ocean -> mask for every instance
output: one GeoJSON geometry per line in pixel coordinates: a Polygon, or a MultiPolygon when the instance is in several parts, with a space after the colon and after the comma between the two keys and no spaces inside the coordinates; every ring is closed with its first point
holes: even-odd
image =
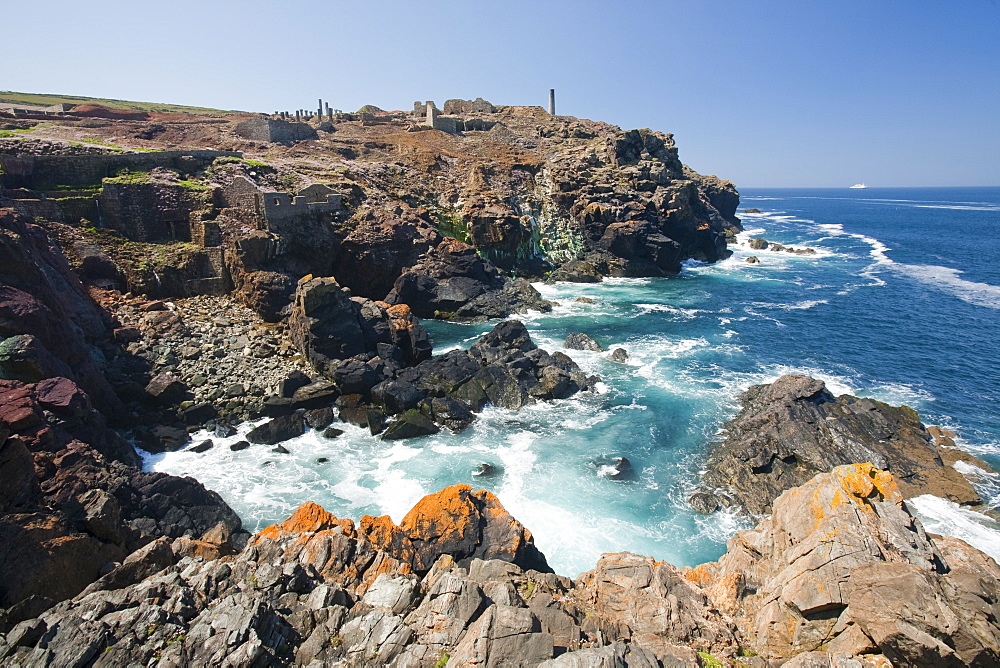
{"type": "MultiPolygon", "coordinates": [[[[419,498],[454,483],[491,490],[530,531],[556,572],[572,576],[593,567],[602,552],[632,551],[683,566],[716,559],[725,551],[725,540],[753,521],[728,512],[699,516],[685,502],[697,482],[708,448],[738,409],[737,396],[750,385],[769,382],[786,373],[805,373],[823,380],[834,394],[849,393],[916,408],[926,425],[939,424],[958,433],[960,446],[1000,468],[1000,345],[1000,188],[847,188],[841,189],[745,189],[741,205],[762,213],[740,213],[745,229],[731,259],[711,265],[690,261],[677,277],[649,279],[609,279],[599,284],[536,284],[542,295],[558,304],[551,313],[522,316],[536,344],[550,351],[561,350],[568,332],[585,332],[608,349],[625,348],[626,363],[609,360],[609,353],[567,351],[587,372],[601,376],[600,392],[512,411],[488,408],[467,431],[386,443],[351,425],[335,440],[311,432],[283,444],[291,454],[277,454],[267,445],[232,453],[226,446],[248,432],[250,424],[206,453],[178,452],[145,456],[146,469],[193,476],[225,497],[252,532],[285,517],[301,503],[311,499],[340,517],[389,514],[397,523],[419,498]],[[801,254],[750,248],[754,237],[815,253],[801,254]],[[635,474],[628,480],[610,478],[614,457],[627,457],[635,474]],[[484,461],[499,471],[486,479],[472,473],[484,461]]],[[[935,497],[921,497],[910,503],[930,531],[955,534],[1000,558],[1000,524],[935,497]]],[[[496,323],[457,324],[425,321],[437,353],[468,346],[496,323]]],[[[993,508],[1000,508],[1000,475],[969,472],[993,508]]]]}

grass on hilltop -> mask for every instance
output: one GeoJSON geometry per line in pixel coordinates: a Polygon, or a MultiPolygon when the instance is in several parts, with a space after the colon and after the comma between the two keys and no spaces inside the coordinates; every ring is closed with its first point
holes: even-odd
{"type": "Polygon", "coordinates": [[[225,110],[201,107],[161,103],[144,102],[77,96],[0,91],[0,102],[6,103],[45,106],[49,106],[57,104],[94,104],[117,109],[128,109],[152,112],[166,112],[204,114],[224,114],[229,112],[225,110]]]}

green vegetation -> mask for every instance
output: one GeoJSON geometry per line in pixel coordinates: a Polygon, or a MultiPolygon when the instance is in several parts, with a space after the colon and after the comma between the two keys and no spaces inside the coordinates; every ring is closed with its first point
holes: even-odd
{"type": "Polygon", "coordinates": [[[468,229],[468,225],[464,218],[459,213],[443,211],[435,212],[438,224],[437,226],[439,231],[442,235],[454,238],[465,243],[470,243],[471,239],[468,229]]]}
{"type": "Polygon", "coordinates": [[[81,185],[63,184],[36,184],[33,190],[41,192],[87,192],[98,193],[102,188],[102,184],[85,184],[81,185]]]}
{"type": "Polygon", "coordinates": [[[209,191],[211,188],[202,184],[189,180],[180,180],[175,184],[189,190],[200,191],[209,191]]]}
{"type": "Polygon", "coordinates": [[[117,176],[104,178],[102,183],[134,184],[145,183],[149,183],[149,173],[144,171],[131,171],[126,168],[119,171],[117,176]]]}
{"type": "MultiPolygon", "coordinates": [[[[251,166],[256,167],[264,168],[265,167],[271,167],[267,163],[255,160],[249,159],[245,159],[242,161],[251,166]]],[[[237,161],[240,159],[232,159],[237,161]]]]}
{"type": "Polygon", "coordinates": [[[442,652],[441,656],[439,658],[435,664],[435,668],[444,668],[447,664],[450,659],[450,655],[446,652],[442,652]]]}
{"type": "Polygon", "coordinates": [[[0,130],[0,138],[20,138],[26,133],[33,132],[37,127],[31,127],[29,128],[18,128],[7,130],[0,130]]]}
{"type": "Polygon", "coordinates": [[[531,598],[536,588],[536,584],[533,580],[529,580],[520,586],[520,590],[523,596],[526,600],[531,598]]]}
{"type": "Polygon", "coordinates": [[[208,115],[230,113],[224,110],[210,108],[162,103],[130,101],[124,100],[48,94],[27,93],[8,91],[0,91],[0,102],[16,104],[47,106],[58,104],[94,104],[117,109],[127,109],[157,112],[169,112],[207,114],[208,115]]]}
{"type": "Polygon", "coordinates": [[[366,104],[359,109],[357,113],[375,113],[381,112],[385,111],[375,105],[366,104]]]}
{"type": "Polygon", "coordinates": [[[722,662],[706,652],[697,652],[700,659],[701,666],[704,668],[725,668],[725,666],[722,662]]]}

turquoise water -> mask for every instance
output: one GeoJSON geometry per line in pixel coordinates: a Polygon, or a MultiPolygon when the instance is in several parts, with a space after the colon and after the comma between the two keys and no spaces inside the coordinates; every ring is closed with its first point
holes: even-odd
{"type": "MultiPolygon", "coordinates": [[[[608,360],[609,353],[567,351],[587,371],[604,379],[599,392],[512,412],[490,408],[468,431],[386,444],[355,428],[331,441],[312,432],[285,444],[292,454],[279,456],[263,445],[235,453],[222,446],[203,454],[181,452],[147,458],[149,468],[197,478],[224,496],[253,530],[284,517],[301,502],[312,499],[341,517],[389,513],[397,522],[420,496],[458,482],[495,491],[508,510],[527,526],[557,572],[573,575],[593,567],[601,552],[631,550],[682,566],[718,558],[732,533],[750,522],[732,515],[699,516],[684,503],[697,478],[708,445],[736,410],[736,396],[747,387],[795,371],[823,379],[834,393],[849,392],[917,408],[927,424],[941,424],[958,432],[963,446],[1000,465],[1000,397],[995,370],[1000,367],[1000,278],[1000,188],[940,189],[871,189],[865,190],[744,190],[743,205],[763,211],[742,216],[746,229],[732,258],[712,266],[690,261],[678,277],[659,279],[612,279],[599,284],[537,285],[544,296],[558,303],[553,312],[523,318],[536,342],[549,351],[558,350],[569,331],[585,332],[608,348],[623,347],[630,355],[625,365],[608,360]],[[636,473],[632,481],[611,480],[602,464],[610,456],[628,457],[636,473]],[[811,256],[749,249],[749,239],[758,236],[796,248],[814,248],[811,256]],[[475,478],[471,472],[481,461],[495,464],[503,473],[491,478],[475,478]],[[760,264],[747,264],[748,255],[757,255],[760,264]]],[[[473,325],[427,322],[437,352],[468,345],[495,323],[473,325]]],[[[925,503],[937,532],[958,524],[958,510],[925,503]]],[[[1000,534],[973,522],[980,539],[1000,543],[1000,534]]],[[[987,492],[997,488],[996,479],[979,476],[987,492]]]]}

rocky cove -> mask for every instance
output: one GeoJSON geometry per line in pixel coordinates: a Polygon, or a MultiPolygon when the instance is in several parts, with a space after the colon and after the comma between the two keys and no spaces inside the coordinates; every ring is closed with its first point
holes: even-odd
{"type": "Polygon", "coordinates": [[[690,496],[699,509],[740,508],[761,520],[755,529],[735,535],[722,559],[685,570],[629,553],[609,554],[575,580],[553,573],[530,533],[488,492],[455,485],[423,499],[397,523],[387,516],[345,519],[310,503],[252,537],[223,498],[191,479],[140,471],[131,442],[149,452],[226,447],[188,435],[203,428],[225,440],[246,419],[261,423],[233,448],[283,448],[281,442],[312,429],[335,441],[346,422],[385,442],[467,430],[487,406],[511,410],[599,391],[600,378],[573,359],[573,348],[601,354],[595,341],[576,336],[568,354],[538,346],[514,315],[546,312],[555,306],[523,277],[558,281],[670,275],[686,260],[719,261],[740,227],[733,185],[681,166],[670,135],[548,115],[538,109],[488,106],[469,113],[465,132],[443,132],[403,113],[346,115],[304,127],[300,139],[246,138],[246,119],[63,119],[35,129],[43,139],[8,141],[3,148],[0,341],[3,508],[3,661],[24,665],[248,665],[295,664],[394,665],[842,665],[990,665],[999,659],[997,567],[991,558],[957,539],[927,534],[902,500],[927,492],[976,508],[982,500],[953,464],[989,467],[952,447],[945,430],[927,431],[912,410],[852,396],[834,397],[818,379],[790,375],[746,391],[742,408],[709,456],[704,485],[690,496]],[[491,323],[471,344],[436,355],[420,318],[491,323]],[[111,143],[145,149],[173,148],[168,154],[95,151],[92,163],[69,143],[84,123],[111,143]]]}

